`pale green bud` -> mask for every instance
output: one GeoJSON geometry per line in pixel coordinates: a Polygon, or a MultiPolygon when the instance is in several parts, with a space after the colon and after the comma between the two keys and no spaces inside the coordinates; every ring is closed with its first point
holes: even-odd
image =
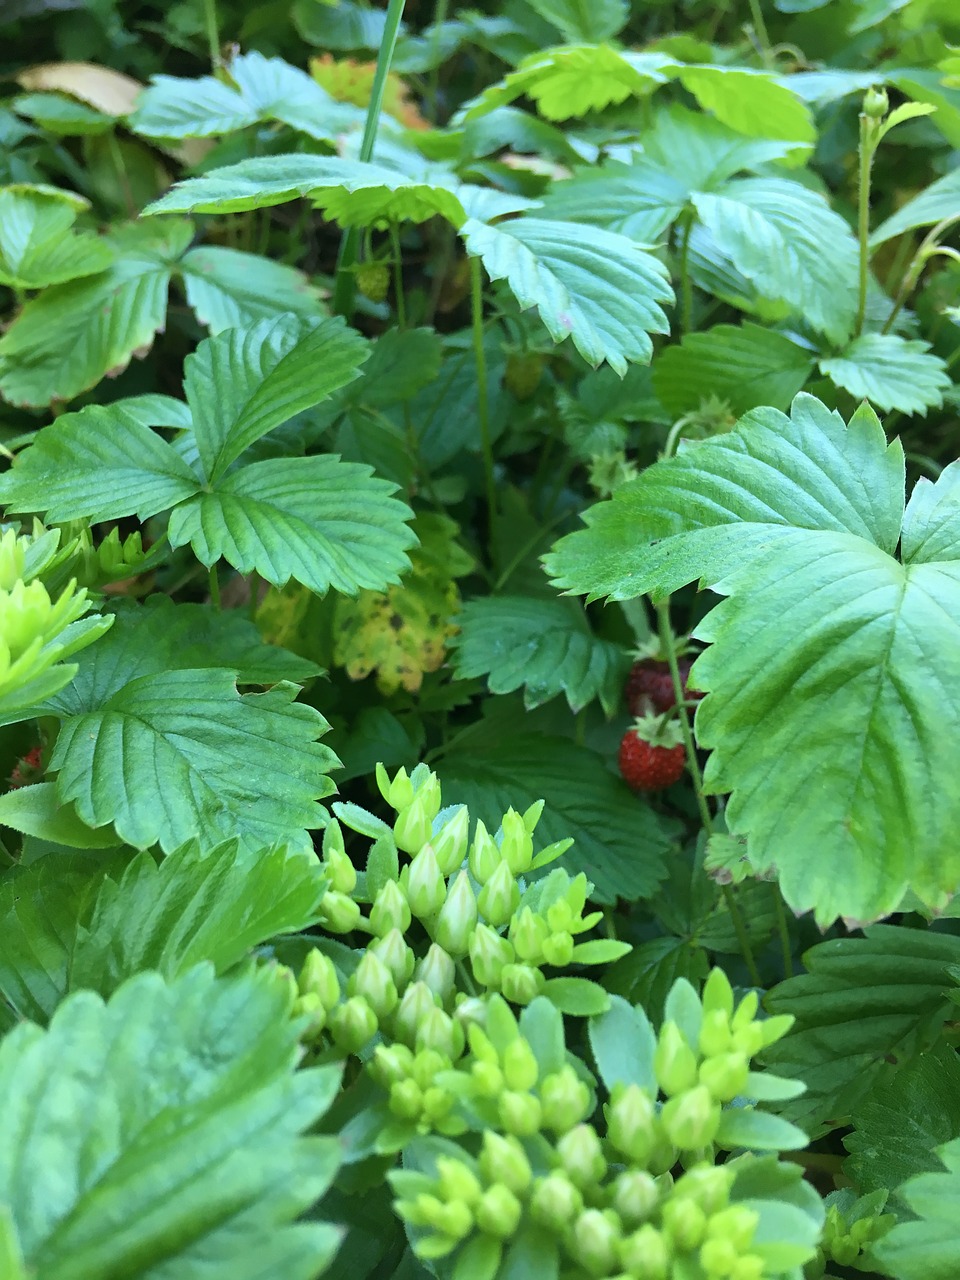
{"type": "Polygon", "coordinates": [[[501,1183],[497,1183],[486,1190],[475,1210],[476,1224],[479,1230],[499,1240],[505,1240],[513,1236],[519,1225],[522,1212],[522,1205],[513,1192],[501,1183]]]}
{"type": "Polygon", "coordinates": [[[414,797],[414,789],[405,768],[400,768],[391,783],[383,765],[378,763],[376,770],[376,780],[382,796],[387,803],[398,812],[410,804],[414,797]]]}
{"type": "Polygon", "coordinates": [[[706,1215],[695,1201],[681,1198],[667,1200],[661,1210],[662,1227],[676,1248],[685,1253],[698,1248],[704,1239],[707,1221],[706,1215]]]}
{"type": "Polygon", "coordinates": [[[614,1086],[610,1100],[605,1109],[608,1128],[608,1139],[614,1147],[638,1165],[645,1165],[656,1142],[658,1125],[655,1105],[647,1092],[638,1085],[618,1083],[614,1086]]]}
{"type": "Polygon", "coordinates": [[[882,87],[878,88],[871,86],[865,93],[863,101],[863,114],[871,120],[878,121],[885,117],[889,109],[889,99],[886,90],[882,87]]]}
{"type": "Polygon", "coordinates": [[[477,923],[477,901],[467,871],[460,871],[448,892],[435,926],[435,940],[454,960],[463,958],[467,953],[471,936],[477,923]]]}
{"type": "Polygon", "coordinates": [[[482,1146],[479,1162],[481,1174],[489,1184],[501,1183],[518,1195],[524,1195],[532,1181],[532,1169],[523,1147],[516,1137],[501,1135],[487,1128],[483,1133],[482,1146]]]}
{"type": "Polygon", "coordinates": [[[729,1053],[706,1059],[701,1065],[699,1071],[699,1082],[706,1086],[714,1098],[720,1102],[729,1102],[743,1093],[747,1085],[749,1065],[746,1055],[742,1053],[729,1053]]]}
{"type": "Polygon", "coordinates": [[[446,1202],[433,1195],[422,1193],[414,1199],[423,1224],[433,1226],[444,1234],[460,1239],[469,1234],[473,1227],[473,1216],[467,1205],[460,1202],[446,1202]]]}
{"type": "Polygon", "coordinates": [[[538,1132],[541,1124],[542,1110],[539,1100],[533,1094],[506,1089],[500,1095],[498,1102],[498,1114],[504,1130],[519,1137],[528,1137],[538,1132]]]}
{"type": "Polygon", "coordinates": [[[557,932],[552,934],[543,941],[542,952],[545,962],[555,967],[566,968],[572,961],[575,943],[573,937],[567,933],[557,932]]]}
{"type": "Polygon", "coordinates": [[[459,992],[455,1002],[454,1018],[466,1029],[473,1025],[481,1027],[485,1025],[487,1014],[487,1003],[482,997],[468,997],[459,992]]]}
{"type": "Polygon", "coordinates": [[[446,899],[446,883],[440,871],[432,846],[425,843],[406,869],[406,896],[413,914],[423,920],[433,917],[440,909],[446,899]]]}
{"type": "Polygon", "coordinates": [[[565,1064],[560,1070],[545,1077],[540,1088],[540,1097],[543,1110],[543,1126],[558,1134],[564,1133],[585,1119],[590,1109],[590,1090],[584,1082],[580,1080],[572,1066],[565,1064]]]}
{"type": "Polygon", "coordinates": [[[727,1053],[733,1046],[729,1015],[725,1010],[717,1008],[704,1014],[699,1035],[699,1048],[701,1053],[709,1057],[727,1053]]]}
{"type": "Polygon", "coordinates": [[[532,838],[520,814],[510,807],[502,821],[502,838],[500,848],[501,857],[507,862],[514,876],[522,875],[529,870],[533,857],[533,845],[532,838]]]}
{"type": "Polygon", "coordinates": [[[416,980],[425,984],[442,1002],[446,1002],[452,994],[455,984],[455,967],[453,959],[444,948],[433,942],[422,960],[418,964],[415,972],[416,980]]]}
{"type": "Polygon", "coordinates": [[[482,922],[476,926],[470,939],[469,952],[473,975],[477,982],[486,987],[495,988],[499,987],[504,966],[515,961],[515,952],[511,943],[482,922]]]}
{"type": "Polygon", "coordinates": [[[629,1169],[620,1173],[614,1182],[612,1205],[624,1222],[630,1226],[635,1226],[646,1221],[654,1212],[660,1200],[660,1192],[655,1179],[645,1170],[629,1169]]]}
{"type": "Polygon", "coordinates": [[[671,1272],[671,1250],[669,1242],[654,1226],[648,1223],[642,1226],[620,1242],[619,1253],[621,1264],[634,1280],[667,1280],[671,1272]]]}
{"type": "Polygon", "coordinates": [[[654,1055],[654,1069],[661,1089],[669,1098],[684,1092],[697,1084],[697,1058],[676,1022],[668,1021],[662,1025],[654,1055]]]}
{"type": "Polygon", "coordinates": [[[506,862],[501,861],[485,883],[478,896],[477,902],[480,913],[486,922],[496,929],[510,922],[514,912],[520,901],[520,890],[506,862]]]}
{"type": "Polygon", "coordinates": [[[423,1096],[423,1112],[429,1121],[435,1125],[446,1117],[452,1109],[455,1100],[452,1094],[436,1085],[425,1089],[423,1096]]]}
{"type": "Polygon", "coordinates": [[[430,839],[432,828],[432,818],[427,815],[425,800],[418,793],[409,804],[400,811],[394,826],[394,836],[398,849],[414,855],[425,846],[430,839]]]}
{"type": "Polygon", "coordinates": [[[603,1178],[607,1167],[599,1137],[591,1125],[583,1123],[570,1130],[559,1139],[556,1145],[556,1150],[564,1170],[575,1185],[582,1189],[595,1185],[603,1178]]]}
{"type": "Polygon", "coordinates": [[[619,1237],[618,1229],[605,1213],[597,1209],[585,1209],[576,1220],[573,1227],[572,1251],[584,1268],[594,1277],[609,1276],[617,1260],[619,1237]]]}
{"type": "Polygon", "coordinates": [[[470,1071],[472,1080],[477,1093],[482,1097],[495,1098],[500,1094],[504,1087],[503,1073],[498,1065],[484,1061],[473,1062],[470,1071]]]}
{"type": "Polygon", "coordinates": [[[378,1017],[363,996],[354,996],[339,1006],[332,1012],[329,1023],[332,1036],[336,1045],[344,1052],[355,1053],[363,1047],[378,1032],[378,1017]]]}
{"type": "Polygon", "coordinates": [[[729,1277],[735,1268],[740,1256],[734,1244],[726,1239],[707,1239],[701,1247],[699,1255],[700,1264],[709,1277],[729,1277]]]}
{"type": "Polygon", "coordinates": [[[389,1046],[378,1045],[369,1066],[370,1073],[380,1083],[386,1087],[406,1079],[410,1076],[414,1061],[413,1054],[407,1046],[397,1043],[389,1046]]]}
{"type": "Polygon", "coordinates": [[[460,1201],[473,1209],[480,1200],[483,1193],[483,1188],[478,1178],[466,1164],[452,1157],[439,1155],[436,1161],[438,1187],[443,1199],[447,1201],[460,1201]]]}
{"type": "Polygon", "coordinates": [[[505,997],[514,1004],[527,1005],[543,991],[547,980],[539,970],[527,965],[509,964],[504,967],[501,974],[501,989],[505,997]]]}
{"type": "Polygon", "coordinates": [[[502,1055],[502,1066],[505,1079],[509,1088],[514,1090],[527,1091],[531,1090],[537,1082],[539,1071],[537,1060],[528,1042],[519,1035],[504,1048],[502,1055]]]}
{"type": "Polygon", "coordinates": [[[361,914],[359,905],[351,898],[344,893],[329,889],[323,896],[318,909],[321,924],[330,932],[340,934],[352,932],[360,922],[361,914]]]}
{"type": "Polygon", "coordinates": [[[430,823],[436,818],[441,809],[442,801],[440,782],[435,773],[429,772],[427,776],[416,788],[416,797],[422,801],[430,823]]]}
{"type": "Polygon", "coordinates": [[[416,1081],[410,1078],[392,1082],[389,1088],[389,1095],[388,1106],[391,1113],[403,1120],[414,1121],[420,1118],[423,1108],[423,1093],[416,1081]]]}
{"type": "Polygon", "coordinates": [[[367,949],[348,983],[348,994],[363,996],[379,1019],[383,1019],[396,1007],[399,998],[396,985],[389,969],[373,951],[367,949]]]}
{"type": "Polygon", "coordinates": [[[670,1142],[682,1151],[703,1148],[713,1142],[720,1122],[721,1108],[713,1099],[705,1086],[700,1085],[672,1099],[664,1105],[661,1115],[664,1130],[670,1142]]]}
{"type": "Polygon", "coordinates": [[[466,806],[460,806],[452,817],[448,819],[440,831],[433,836],[431,842],[442,873],[446,876],[450,876],[460,869],[466,854],[469,830],[469,812],[466,806]]]}
{"type": "Polygon", "coordinates": [[[413,982],[405,991],[398,1007],[393,1016],[392,1030],[395,1038],[412,1047],[415,1042],[418,1028],[429,1012],[437,1007],[434,995],[426,985],[420,982],[413,982]]]}
{"type": "Polygon", "coordinates": [[[312,948],[305,958],[298,980],[298,989],[302,996],[312,992],[319,997],[325,1009],[329,1011],[338,1003],[341,994],[339,981],[335,967],[330,958],[316,948],[312,948]]]}
{"type": "Polygon", "coordinates": [[[482,885],[486,883],[500,864],[501,854],[494,840],[490,835],[482,821],[478,820],[473,843],[469,855],[469,868],[475,879],[482,885]]]}
{"type": "Polygon", "coordinates": [[[417,1052],[413,1060],[412,1073],[413,1077],[422,1089],[427,1089],[440,1071],[449,1069],[451,1062],[450,1057],[432,1048],[426,1048],[417,1052]]]}
{"type": "Polygon", "coordinates": [[[719,968],[714,968],[710,973],[704,986],[701,997],[704,1014],[708,1015],[715,1011],[720,1011],[725,1014],[728,1019],[733,1016],[734,1004],[734,997],[731,985],[724,970],[719,968]]]}
{"type": "Polygon", "coordinates": [[[435,1005],[427,1010],[417,1028],[415,1035],[416,1050],[432,1049],[454,1061],[463,1053],[465,1038],[462,1027],[440,1008],[435,1005]]]}
{"type": "Polygon", "coordinates": [[[511,920],[509,936],[521,961],[534,964],[543,963],[543,943],[549,935],[549,927],[544,919],[535,913],[528,907],[523,907],[511,920]]]}
{"type": "Polygon", "coordinates": [[[673,1193],[674,1197],[692,1199],[708,1214],[714,1214],[726,1205],[736,1173],[728,1167],[708,1164],[689,1169],[680,1178],[676,1185],[673,1193]]]}
{"type": "Polygon", "coordinates": [[[314,992],[308,992],[295,1000],[291,1012],[292,1018],[305,1018],[306,1024],[301,1034],[301,1038],[309,1041],[318,1036],[325,1026],[327,1018],[327,1012],[319,995],[314,992]]]}
{"type": "Polygon", "coordinates": [[[411,922],[411,912],[410,907],[398,883],[394,880],[388,880],[382,885],[377,894],[370,913],[370,924],[372,932],[378,937],[382,937],[392,929],[396,929],[402,934],[406,932],[411,922]]]}
{"type": "Polygon", "coordinates": [[[537,1182],[530,1202],[531,1212],[535,1220],[560,1235],[566,1232],[570,1224],[583,1209],[583,1198],[579,1190],[563,1172],[555,1171],[537,1182]]]}
{"type": "Polygon", "coordinates": [[[19,538],[15,530],[11,529],[0,535],[0,591],[11,591],[16,582],[23,579],[26,560],[25,551],[28,540],[19,538]]]}
{"type": "Polygon", "coordinates": [[[398,989],[401,990],[407,983],[412,975],[415,963],[415,955],[398,929],[393,928],[382,937],[368,944],[367,950],[377,956],[389,970],[398,989]]]}
{"type": "Polygon", "coordinates": [[[733,1047],[735,1051],[749,1059],[756,1055],[764,1048],[765,1042],[763,1028],[765,1024],[753,1021],[733,1030],[733,1047]]]}
{"type": "Polygon", "coordinates": [[[707,1235],[713,1238],[725,1238],[732,1242],[739,1253],[745,1253],[752,1244],[760,1219],[758,1212],[744,1205],[735,1204],[712,1213],[707,1224],[707,1235]]]}

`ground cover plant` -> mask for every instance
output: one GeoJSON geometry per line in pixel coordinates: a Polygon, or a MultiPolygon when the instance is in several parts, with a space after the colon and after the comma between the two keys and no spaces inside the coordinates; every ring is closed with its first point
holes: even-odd
{"type": "Polygon", "coordinates": [[[934,1280],[960,1274],[960,1074],[954,1009],[960,1001],[960,395],[960,21],[953,0],[509,1],[466,9],[404,1],[8,0],[0,15],[0,1085],[0,1277],[362,1280],[838,1280],[855,1275],[934,1280]]]}

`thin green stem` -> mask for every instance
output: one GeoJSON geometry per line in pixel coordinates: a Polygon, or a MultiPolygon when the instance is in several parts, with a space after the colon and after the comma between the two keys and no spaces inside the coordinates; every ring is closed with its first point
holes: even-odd
{"type": "Polygon", "coordinates": [[[428,91],[427,95],[431,120],[436,125],[438,113],[439,77],[441,60],[439,56],[443,25],[446,21],[449,0],[437,0],[431,41],[430,54],[433,65],[429,74],[428,91]]]}
{"type": "Polygon", "coordinates": [[[679,260],[679,270],[681,293],[681,311],[680,320],[681,332],[685,334],[690,332],[692,325],[693,291],[689,267],[689,249],[694,217],[693,209],[689,209],[683,216],[679,260]]]}
{"type": "Polygon", "coordinates": [[[471,279],[472,336],[477,378],[478,412],[484,472],[491,548],[495,546],[494,532],[496,527],[497,507],[492,444],[490,430],[486,356],[484,340],[482,280],[480,261],[478,257],[470,257],[471,279]]]}
{"type": "Polygon", "coordinates": [[[390,236],[393,260],[394,290],[398,324],[401,330],[406,329],[406,313],[402,267],[402,256],[399,230],[395,221],[390,223],[390,236]]]}
{"type": "Polygon", "coordinates": [[[858,302],[855,330],[856,337],[862,334],[866,311],[869,276],[869,256],[870,198],[871,173],[875,147],[874,139],[875,123],[864,113],[860,114],[858,206],[859,271],[858,302]]]}
{"type": "Polygon", "coordinates": [[[222,70],[220,37],[216,7],[216,0],[203,0],[204,13],[210,61],[213,74],[220,78],[222,70]]]}
{"type": "Polygon", "coordinates": [[[749,5],[753,29],[758,43],[764,66],[768,68],[773,65],[773,59],[769,37],[766,26],[765,20],[762,13],[761,0],[749,0],[749,5]]]}
{"type": "Polygon", "coordinates": [[[118,183],[126,208],[129,217],[134,219],[137,215],[137,206],[132,193],[118,139],[115,130],[111,129],[107,135],[107,140],[112,162],[116,171],[118,183]]]}
{"type": "Polygon", "coordinates": [[[772,883],[771,888],[774,895],[777,926],[780,940],[785,978],[791,978],[794,974],[791,942],[782,895],[776,885],[772,883]]]}
{"type": "Polygon", "coordinates": [[[221,597],[217,565],[213,564],[209,568],[208,575],[210,600],[217,612],[222,611],[221,597]]]}
{"type": "Polygon", "coordinates": [[[746,927],[732,888],[729,884],[723,884],[722,893],[732,921],[740,949],[752,982],[757,987],[762,987],[762,982],[753,953],[746,927]]]}
{"type": "MultiPolygon", "coordinates": [[[[360,161],[369,162],[373,154],[389,69],[391,63],[403,13],[405,0],[389,0],[383,37],[381,41],[359,154],[360,161]]],[[[355,289],[354,267],[358,237],[356,228],[350,227],[343,233],[338,257],[333,298],[333,310],[349,319],[354,307],[355,289]]]]}

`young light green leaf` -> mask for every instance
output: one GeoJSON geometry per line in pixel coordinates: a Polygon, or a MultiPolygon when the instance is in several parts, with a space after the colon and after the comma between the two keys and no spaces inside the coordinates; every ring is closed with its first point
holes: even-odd
{"type": "Polygon", "coordinates": [[[21,186],[0,188],[0,284],[19,289],[37,289],[105,271],[113,261],[113,251],[107,242],[88,232],[75,232],[73,228],[78,209],[78,198],[51,188],[21,186]]]}
{"type": "Polygon", "coordinates": [[[957,526],[955,515],[960,497],[960,460],[944,468],[935,483],[923,476],[919,479],[911,495],[904,516],[901,538],[901,556],[905,563],[921,563],[960,560],[960,530],[957,526]]]}
{"type": "Polygon", "coordinates": [[[942,405],[944,394],[952,384],[945,364],[938,356],[931,354],[929,343],[904,338],[895,334],[872,333],[858,336],[838,355],[819,359],[819,369],[832,381],[858,399],[868,399],[881,411],[896,410],[905,414],[925,415],[928,409],[942,405]]]}
{"type": "Polygon", "coordinates": [[[480,257],[491,280],[505,279],[522,309],[535,306],[555,343],[569,336],[585,359],[596,367],[605,360],[622,376],[629,361],[648,361],[653,348],[648,334],[669,332],[669,326],[661,305],[674,299],[666,270],[657,259],[624,236],[598,229],[526,217],[491,227],[471,219],[460,229],[469,254],[480,257]]]}
{"type": "Polygon", "coordinates": [[[574,713],[598,696],[608,717],[618,704],[629,661],[622,648],[594,636],[580,608],[562,600],[506,596],[482,598],[468,602],[458,617],[459,632],[451,639],[456,676],[465,680],[486,674],[491,693],[503,695],[523,686],[525,707],[534,708],[563,692],[574,713]]]}
{"type": "Polygon", "coordinates": [[[532,7],[570,42],[597,43],[609,40],[618,34],[628,20],[629,14],[629,5],[626,0],[601,0],[597,3],[591,3],[587,0],[532,0],[532,7]]]}
{"type": "Polygon", "coordinates": [[[789,81],[779,81],[770,74],[743,67],[691,65],[680,67],[675,74],[682,84],[697,100],[704,110],[710,111],[723,123],[745,135],[767,139],[779,139],[810,146],[816,141],[816,130],[809,109],[790,88],[789,81]]]}
{"type": "Polygon", "coordinates": [[[726,402],[731,412],[737,417],[762,404],[785,410],[803,387],[813,367],[814,354],[777,331],[750,324],[739,326],[719,325],[704,332],[686,334],[678,345],[668,346],[655,362],[653,372],[654,389],[666,409],[675,417],[698,410],[703,402],[714,397],[726,402]]]}
{"type": "Polygon", "coordinates": [[[200,322],[214,334],[228,328],[243,327],[262,319],[275,317],[280,313],[292,313],[305,318],[318,318],[325,313],[316,293],[301,271],[258,255],[214,245],[202,245],[188,251],[179,264],[188,302],[200,322]]]}
{"type": "Polygon", "coordinates": [[[335,1252],[340,1232],[323,1222],[295,1223],[294,1219],[314,1204],[331,1182],[339,1162],[336,1139],[303,1136],[329,1107],[340,1078],[336,1067],[294,1072],[298,1052],[286,984],[267,969],[235,979],[216,979],[211,968],[200,966],[169,985],[157,974],[140,974],[121,988],[106,1005],[90,991],[70,996],[45,1032],[30,1022],[19,1025],[0,1042],[0,1074],[5,1102],[5,1140],[0,1160],[0,1201],[13,1223],[15,1240],[31,1272],[54,1280],[107,1274],[199,1280],[213,1271],[252,1279],[265,1273],[314,1280],[335,1252]]]}
{"type": "Polygon", "coordinates": [[[590,1021],[588,1028],[590,1044],[598,1073],[609,1091],[618,1083],[637,1084],[656,1097],[659,1087],[653,1062],[656,1045],[656,1035],[643,1008],[631,1004],[619,996],[612,996],[607,1011],[590,1021]]]}
{"type": "Polygon", "coordinates": [[[953,170],[928,186],[917,196],[900,207],[897,211],[877,227],[871,237],[870,244],[875,247],[898,235],[946,220],[960,219],[960,170],[953,170]]]}
{"type": "Polygon", "coordinates": [[[937,110],[936,106],[930,103],[906,102],[895,108],[880,124],[878,140],[882,140],[891,130],[904,122],[931,114],[937,110]]]}

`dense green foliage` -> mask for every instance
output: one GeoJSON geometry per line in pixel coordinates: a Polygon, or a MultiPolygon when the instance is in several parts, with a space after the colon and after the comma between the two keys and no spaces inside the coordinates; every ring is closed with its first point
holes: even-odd
{"type": "Polygon", "coordinates": [[[603,1280],[953,1280],[960,1272],[960,1073],[955,1032],[960,976],[960,393],[960,18],[954,0],[508,1],[468,10],[352,0],[7,0],[0,13],[0,943],[0,1278],[44,1280],[603,1280]]]}

